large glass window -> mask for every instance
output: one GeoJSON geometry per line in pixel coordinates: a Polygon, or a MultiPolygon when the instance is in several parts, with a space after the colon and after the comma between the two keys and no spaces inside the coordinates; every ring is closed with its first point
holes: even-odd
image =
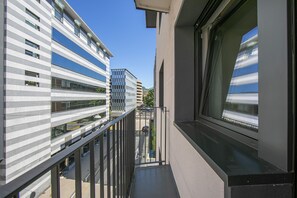
{"type": "Polygon", "coordinates": [[[93,116],[88,117],[70,122],[54,127],[51,130],[51,138],[53,139],[60,136],[72,131],[76,130],[87,125],[91,124],[91,123],[101,119],[105,117],[106,117],[106,112],[104,112],[102,113],[93,115],[93,116]]]}
{"type": "Polygon", "coordinates": [[[54,14],[55,12],[55,17],[60,21],[62,22],[63,18],[63,10],[56,5],[55,5],[54,9],[55,7],[55,11],[54,14]]]}
{"type": "Polygon", "coordinates": [[[52,64],[77,73],[93,78],[103,82],[106,82],[106,77],[96,72],[81,65],[58,54],[54,52],[52,52],[52,64]]]}
{"type": "MultiPolygon", "coordinates": [[[[99,60],[82,48],[70,39],[68,38],[63,34],[56,29],[54,27],[52,30],[52,39],[65,47],[70,50],[82,57],[101,68],[101,69],[106,70],[106,66],[99,60]]],[[[81,28],[81,32],[79,32],[83,35],[85,34],[81,28]]]]}
{"type": "Polygon", "coordinates": [[[214,28],[211,34],[210,49],[207,64],[208,69],[207,74],[207,81],[204,90],[204,96],[201,111],[204,116],[231,124],[254,130],[258,130],[258,39],[257,16],[257,0],[244,1],[245,2],[228,17],[219,22],[214,28]]]}
{"type": "Polygon", "coordinates": [[[53,77],[52,78],[52,88],[55,89],[61,89],[77,91],[95,92],[96,93],[106,93],[106,88],[98,87],[82,83],[72,81],[64,79],[53,77]]]}
{"type": "Polygon", "coordinates": [[[99,106],[106,105],[106,100],[88,100],[86,101],[60,101],[52,102],[52,112],[58,112],[72,110],[84,108],[93,107],[99,106]]]}

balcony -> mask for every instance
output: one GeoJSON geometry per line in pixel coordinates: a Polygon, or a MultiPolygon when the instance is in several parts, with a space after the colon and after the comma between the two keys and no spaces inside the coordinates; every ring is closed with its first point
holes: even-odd
{"type": "Polygon", "coordinates": [[[175,182],[172,174],[170,165],[166,163],[166,128],[161,124],[166,122],[166,108],[156,108],[143,111],[132,110],[108,123],[102,128],[86,136],[82,136],[80,140],[66,147],[66,148],[14,180],[0,187],[0,197],[39,197],[43,198],[52,197],[123,197],[143,198],[150,197],[169,197],[174,198],[179,196],[175,182]],[[158,132],[155,130],[157,124],[161,126],[158,132]],[[154,118],[160,118],[158,121],[154,118]]]}

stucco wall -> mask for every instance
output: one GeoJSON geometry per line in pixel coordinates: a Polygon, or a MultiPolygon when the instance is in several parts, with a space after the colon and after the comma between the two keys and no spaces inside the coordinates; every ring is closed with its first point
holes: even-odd
{"type": "MultiPolygon", "coordinates": [[[[210,198],[217,198],[224,197],[224,183],[220,178],[197,152],[177,129],[173,124],[175,117],[175,52],[180,53],[175,50],[175,45],[174,41],[178,38],[175,37],[175,25],[179,15],[182,6],[184,2],[181,0],[172,0],[170,12],[167,14],[162,14],[161,27],[159,31],[159,17],[157,17],[157,41],[156,64],[156,99],[157,104],[159,104],[159,97],[158,93],[159,89],[159,73],[162,62],[164,65],[164,106],[168,108],[167,119],[167,160],[171,165],[178,189],[181,197],[189,198],[193,197],[197,197],[201,198],[205,197],[210,198]]],[[[192,89],[188,87],[183,88],[189,92],[188,98],[193,94],[192,89]]],[[[164,155],[165,150],[163,146],[162,150],[164,155]]],[[[193,26],[193,36],[194,34],[194,23],[193,26]]],[[[192,38],[194,43],[194,35],[192,38]]],[[[163,138],[165,138],[164,133],[163,134],[163,138]]],[[[191,26],[185,28],[191,28],[191,26]]],[[[183,79],[186,81],[189,79],[183,79]]],[[[158,123],[157,126],[161,126],[158,123]]]]}

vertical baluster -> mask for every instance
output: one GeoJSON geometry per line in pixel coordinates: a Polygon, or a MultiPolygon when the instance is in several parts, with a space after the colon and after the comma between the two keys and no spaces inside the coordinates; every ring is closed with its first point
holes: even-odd
{"type": "Polygon", "coordinates": [[[138,153],[139,161],[138,159],[139,163],[140,164],[141,164],[142,154],[142,150],[140,142],[142,141],[140,141],[141,137],[141,134],[142,136],[141,131],[142,131],[141,122],[142,121],[141,118],[141,113],[142,113],[140,109],[139,114],[139,137],[138,141],[139,139],[138,146],[138,153]]]}
{"type": "Polygon", "coordinates": [[[112,192],[113,196],[111,197],[115,198],[115,194],[116,194],[115,190],[115,186],[116,182],[115,183],[116,177],[116,165],[115,167],[116,162],[115,155],[116,151],[115,144],[115,125],[111,128],[113,129],[112,134],[112,152],[113,150],[112,155],[113,162],[112,171],[113,169],[112,180],[113,182],[112,183],[113,187],[112,185],[112,192]]]}
{"type": "Polygon", "coordinates": [[[57,198],[61,197],[60,196],[60,184],[59,169],[59,165],[56,165],[53,169],[52,167],[51,174],[51,191],[52,197],[57,198]]]}
{"type": "Polygon", "coordinates": [[[94,140],[92,141],[91,141],[89,145],[90,149],[90,196],[91,198],[95,198],[95,152],[94,148],[95,144],[94,140]]]}
{"type": "Polygon", "coordinates": [[[104,140],[104,134],[103,132],[99,138],[100,144],[100,198],[104,198],[104,146],[103,148],[104,140]]]}
{"type": "MultiPolygon", "coordinates": [[[[147,131],[145,131],[144,140],[144,147],[145,151],[144,152],[145,156],[144,163],[146,163],[147,155],[146,141],[147,137],[147,131]]],[[[145,111],[145,126],[147,126],[147,111],[145,111]]]]}
{"type": "Polygon", "coordinates": [[[122,148],[124,148],[123,139],[124,123],[124,120],[121,120],[121,130],[120,132],[121,136],[120,134],[121,140],[121,196],[124,196],[124,162],[123,164],[124,156],[124,152],[123,154],[124,149],[122,148]]]}
{"type": "Polygon", "coordinates": [[[77,198],[81,198],[82,196],[81,175],[81,153],[79,148],[78,150],[76,150],[74,154],[75,158],[75,197],[77,198]]]}
{"type": "Polygon", "coordinates": [[[117,197],[119,197],[120,191],[120,182],[119,184],[120,178],[120,160],[119,145],[119,140],[120,142],[119,137],[119,121],[117,124],[116,138],[117,140],[116,147],[117,145],[117,181],[116,179],[117,185],[117,197]]]}
{"type": "Polygon", "coordinates": [[[163,120],[162,116],[163,112],[163,108],[161,106],[160,111],[160,136],[159,151],[159,165],[162,165],[162,137],[163,133],[162,135],[163,128],[162,124],[163,120]]]}
{"type": "Polygon", "coordinates": [[[167,144],[167,136],[166,138],[167,134],[167,110],[165,106],[164,108],[164,114],[165,112],[164,117],[164,125],[165,129],[164,130],[164,137],[165,135],[164,140],[164,147],[165,152],[164,154],[165,156],[164,159],[166,165],[167,152],[167,150],[166,146],[167,148],[166,142],[167,144]]]}
{"type": "Polygon", "coordinates": [[[107,197],[110,198],[110,182],[111,184],[110,179],[110,131],[108,128],[107,133],[107,151],[106,149],[107,155],[107,197]]]}

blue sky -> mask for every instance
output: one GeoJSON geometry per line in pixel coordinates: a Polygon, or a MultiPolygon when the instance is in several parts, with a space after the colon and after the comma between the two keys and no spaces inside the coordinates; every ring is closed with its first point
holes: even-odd
{"type": "Polygon", "coordinates": [[[67,0],[68,2],[108,48],[112,52],[114,56],[111,60],[111,69],[116,68],[126,68],[142,81],[143,85],[148,88],[153,87],[153,70],[155,53],[156,33],[155,29],[147,29],[145,25],[145,15],[144,11],[136,10],[133,0],[67,0]]]}

